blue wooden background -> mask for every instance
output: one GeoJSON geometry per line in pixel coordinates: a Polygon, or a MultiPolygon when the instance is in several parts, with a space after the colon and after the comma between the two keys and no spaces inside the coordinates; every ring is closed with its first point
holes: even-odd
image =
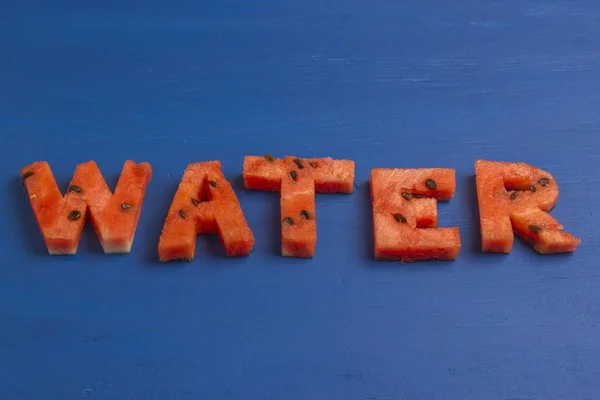
{"type": "Polygon", "coordinates": [[[598,261],[600,126],[600,3],[594,0],[534,1],[435,0],[141,1],[4,1],[0,5],[0,130],[2,158],[0,297],[0,399],[5,400],[50,399],[317,399],[390,400],[411,399],[509,400],[600,399],[600,269],[598,261]],[[19,178],[19,168],[36,160],[48,160],[63,191],[78,163],[95,159],[112,188],[126,159],[151,162],[154,172],[131,255],[104,256],[92,229],[87,229],[76,257],[48,257],[19,178]],[[373,261],[368,175],[373,167],[449,167],[457,169],[457,196],[440,207],[440,226],[459,226],[464,246],[456,262],[406,265],[373,261]],[[584,242],[575,254],[542,257],[518,241],[511,255],[480,254],[473,163],[477,158],[528,162],[555,174],[562,193],[553,215],[584,242]],[[243,155],[268,153],[276,155],[329,156],[356,160],[356,192],[351,195],[317,195],[318,253],[313,261],[280,258],[278,194],[244,191],[241,179],[243,155]],[[182,172],[190,161],[221,160],[257,240],[250,258],[228,259],[216,237],[202,237],[193,263],[158,264],[156,248],[164,218],[182,172]]]}

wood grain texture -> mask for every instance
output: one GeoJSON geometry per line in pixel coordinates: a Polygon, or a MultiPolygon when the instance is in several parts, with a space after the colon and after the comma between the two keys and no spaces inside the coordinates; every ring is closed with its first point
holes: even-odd
{"type": "Polygon", "coordinates": [[[596,400],[600,391],[600,269],[598,265],[600,198],[596,168],[600,159],[600,2],[589,0],[332,1],[328,0],[181,2],[176,5],[158,1],[46,2],[30,0],[2,4],[0,31],[0,127],[2,185],[0,234],[3,239],[0,269],[0,399],[325,399],[596,400]],[[105,256],[89,226],[75,258],[48,257],[17,173],[21,167],[39,159],[48,160],[63,191],[77,164],[94,158],[113,189],[125,159],[149,160],[154,172],[130,256],[105,256]],[[368,177],[371,168],[414,168],[418,167],[456,168],[457,190],[453,200],[438,207],[442,226],[459,226],[463,247],[456,262],[404,265],[374,262],[368,177]],[[583,242],[573,255],[539,256],[518,240],[508,256],[480,254],[473,162],[478,158],[526,162],[551,172],[562,190],[553,215],[583,242]],[[217,238],[199,238],[197,258],[190,264],[160,266],[155,255],[161,228],[181,173],[190,162],[220,159],[225,176],[232,182],[257,243],[250,258],[227,259],[217,238]],[[319,240],[314,261],[280,258],[278,196],[244,190],[241,175],[244,154],[266,154],[353,159],[356,163],[356,191],[350,196],[317,196],[319,240]]]}

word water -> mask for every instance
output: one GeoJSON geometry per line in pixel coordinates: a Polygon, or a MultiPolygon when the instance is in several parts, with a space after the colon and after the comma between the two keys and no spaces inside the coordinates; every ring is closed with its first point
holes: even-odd
{"type": "MultiPolygon", "coordinates": [[[[152,167],[146,162],[138,164],[128,160],[124,165],[114,193],[110,191],[95,161],[78,165],[65,195],[61,193],[48,163],[41,160],[22,168],[21,174],[36,220],[49,254],[75,255],[88,214],[105,253],[127,253],[131,250],[147,187],[152,177],[152,167]]],[[[433,260],[455,260],[462,249],[458,227],[438,228],[437,202],[452,200],[456,187],[455,170],[446,168],[422,169],[377,169],[371,171],[370,177],[375,255],[376,260],[399,260],[405,262],[433,260]]],[[[573,252],[581,243],[580,239],[564,231],[564,227],[549,214],[558,200],[558,185],[551,174],[528,164],[478,160],[474,162],[483,252],[511,253],[515,234],[541,254],[573,252]]],[[[228,256],[249,256],[256,242],[230,182],[225,178],[219,160],[189,164],[185,170],[166,217],[158,245],[159,261],[194,260],[196,236],[200,234],[218,234],[228,256]]],[[[317,239],[315,193],[353,193],[355,165],[353,161],[324,158],[275,157],[267,155],[244,157],[243,178],[246,189],[280,193],[282,256],[314,258],[317,239]]]]}

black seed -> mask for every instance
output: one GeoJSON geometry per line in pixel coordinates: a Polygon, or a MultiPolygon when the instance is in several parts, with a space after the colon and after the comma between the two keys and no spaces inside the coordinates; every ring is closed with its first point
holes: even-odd
{"type": "Polygon", "coordinates": [[[539,184],[544,187],[550,183],[550,181],[548,178],[544,177],[543,177],[538,180],[538,182],[539,184]]]}
{"type": "Polygon", "coordinates": [[[121,206],[122,210],[124,211],[132,207],[131,206],[131,205],[127,203],[122,203],[121,206]]]}
{"type": "Polygon", "coordinates": [[[315,163],[311,161],[310,163],[309,161],[309,164],[312,168],[316,168],[316,164],[315,163]]]}
{"type": "Polygon", "coordinates": [[[70,186],[68,191],[71,192],[82,193],[83,191],[80,187],[76,185],[71,185],[73,186],[70,186]]]}
{"type": "Polygon", "coordinates": [[[294,220],[290,217],[286,217],[281,221],[284,223],[290,225],[294,225],[294,220]]]}
{"type": "Polygon", "coordinates": [[[22,179],[23,181],[32,176],[36,173],[32,171],[28,171],[26,172],[22,175],[22,179]]]}
{"type": "Polygon", "coordinates": [[[536,189],[534,185],[530,185],[530,188],[529,188],[531,192],[536,192],[536,189]]]}
{"type": "Polygon", "coordinates": [[[191,198],[191,200],[194,205],[194,206],[198,206],[199,205],[199,201],[197,199],[193,198],[191,198]]]}
{"type": "Polygon", "coordinates": [[[304,169],[305,165],[304,165],[303,161],[297,158],[292,161],[297,165],[299,169],[304,169]]]}
{"type": "Polygon", "coordinates": [[[310,220],[311,218],[311,214],[306,210],[301,210],[300,215],[301,216],[307,220],[310,220]]]}
{"type": "Polygon", "coordinates": [[[396,213],[395,215],[394,213],[394,218],[395,218],[397,222],[406,223],[407,221],[405,217],[401,214],[400,213],[396,213]]]}
{"type": "Polygon", "coordinates": [[[186,219],[187,215],[185,211],[181,209],[178,212],[181,218],[186,219]]]}
{"type": "Polygon", "coordinates": [[[217,186],[218,188],[218,184],[214,181],[210,180],[212,181],[209,181],[209,185],[216,188],[217,186]]]}
{"type": "Polygon", "coordinates": [[[517,192],[513,192],[510,197],[511,200],[515,200],[519,197],[518,196],[517,192]]]}
{"type": "Polygon", "coordinates": [[[72,221],[78,220],[81,216],[81,213],[77,210],[73,210],[68,214],[67,218],[72,221]]]}
{"type": "Polygon", "coordinates": [[[298,176],[297,172],[293,170],[293,171],[290,172],[290,175],[294,181],[296,181],[298,176]]]}
{"type": "Polygon", "coordinates": [[[538,233],[540,233],[542,230],[539,226],[535,225],[529,225],[528,228],[531,232],[538,233]]]}
{"type": "Polygon", "coordinates": [[[437,188],[437,183],[432,179],[427,179],[425,183],[427,188],[431,189],[432,190],[436,190],[437,188]]]}
{"type": "Polygon", "coordinates": [[[405,200],[412,200],[413,196],[410,193],[406,192],[402,192],[401,195],[405,200]]]}
{"type": "Polygon", "coordinates": [[[276,161],[275,160],[274,158],[271,154],[267,154],[265,155],[264,156],[264,157],[267,161],[272,162],[276,161]]]}

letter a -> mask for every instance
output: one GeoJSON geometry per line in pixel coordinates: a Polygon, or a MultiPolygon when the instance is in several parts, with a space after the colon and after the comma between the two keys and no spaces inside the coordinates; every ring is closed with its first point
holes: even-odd
{"type": "Polygon", "coordinates": [[[158,245],[159,258],[162,263],[174,260],[184,260],[191,261],[195,255],[196,235],[201,234],[218,234],[228,256],[245,256],[249,255],[254,245],[254,238],[244,216],[238,200],[231,185],[223,175],[221,163],[216,161],[189,164],[184,173],[168,213],[158,245]]]}

